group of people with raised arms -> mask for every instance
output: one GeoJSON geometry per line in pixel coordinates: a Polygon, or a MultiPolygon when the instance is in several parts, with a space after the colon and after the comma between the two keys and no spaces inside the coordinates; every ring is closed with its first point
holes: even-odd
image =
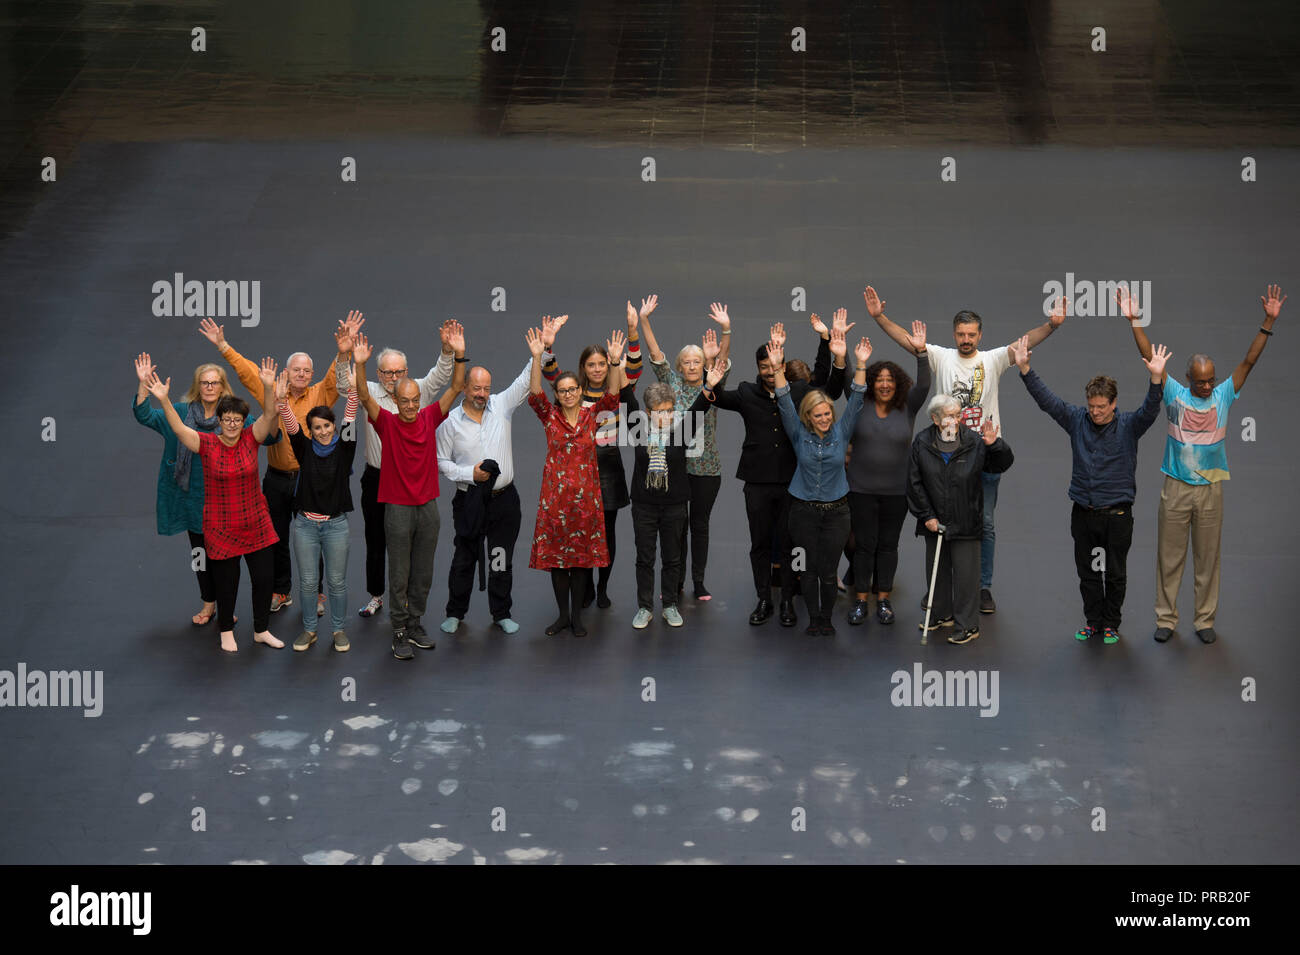
{"type": "Polygon", "coordinates": [[[559,614],[544,632],[585,636],[588,607],[608,608],[619,511],[631,507],[638,602],[631,626],[643,630],[654,619],[656,562],[662,618],[680,628],[689,553],[693,600],[708,601],[709,524],[722,484],[717,408],[740,414],[745,434],[736,476],[742,481],[757,602],[748,622],[796,626],[795,592],[801,590],[811,635],[832,635],[840,554],[850,554],[853,601],[845,619],[855,627],[871,618],[892,625],[899,538],[909,511],[926,546],[923,630],[951,629],[948,642],[964,645],[979,636],[978,614],[996,612],[992,592],[998,483],[1015,459],[999,428],[998,382],[1015,365],[1033,401],[1068,433],[1072,456],[1070,524],[1085,619],[1075,638],[1118,642],[1133,525],[1138,442],[1165,406],[1168,425],[1158,519],[1156,641],[1167,642],[1177,624],[1176,596],[1191,536],[1195,582],[1195,631],[1205,644],[1215,641],[1227,412],[1268,340],[1285,298],[1274,284],[1261,299],[1265,319],[1235,374],[1219,384],[1208,355],[1191,356],[1186,387],[1167,376],[1167,348],[1151,345],[1125,288],[1116,294],[1151,380],[1144,402],[1134,412],[1118,412],[1116,380],[1099,374],[1086,383],[1084,407],[1059,399],[1029,366],[1033,350],[1063,324],[1070,303],[1058,299],[1049,319],[1004,347],[981,352],[982,319],[969,310],[953,317],[954,349],[930,343],[923,323],[895,324],[873,288],[864,289],[866,310],[888,337],[916,358],[915,378],[894,361],[876,360],[866,336],[850,347],[847,310],[837,309],[830,325],[810,316],[819,340],[812,367],[786,355],[787,331],[777,322],[755,353],[756,377],[730,388],[732,321],[724,304],[713,303],[701,345],[686,344],[670,363],[650,326],[658,296],[627,304],[626,328],[582,349],[575,371],[562,371],[553,349],[568,316],[548,317],[525,333],[528,360],[507,389],[494,394],[489,370],[467,365],[465,328],[453,320],[441,324],[439,360],[422,379],[411,377],[404,352],[385,347],[375,359],[379,382],[366,380],[372,352],[358,311],[337,323],[335,357],[319,382],[307,353],[291,354],[282,372],[270,357],[258,365],[233,350],[211,318],[199,327],[262,407],[255,421],[218,363],[201,363],[179,403],[146,352],[136,358],[135,418],[165,439],[157,492],[158,533],[188,535],[202,602],[192,624],[217,622],[222,650],[232,651],[241,557],[249,570],[255,643],[283,647],[269,629],[270,614],[298,600],[303,624],[292,648],[309,650],[327,612],[335,651],[346,652],[346,578],[358,409],[364,409],[365,465],[361,478],[368,600],[358,613],[369,617],[383,608],[385,565],[393,655],[404,661],[436,645],[422,623],[432,586],[441,478],[453,483],[453,547],[442,633],[456,634],[468,612],[476,572],[496,627],[513,634],[513,554],[523,519],[513,460],[512,416],[526,402],[540,420],[547,448],[528,566],[549,572],[559,614]],[[656,379],[637,397],[643,338],[656,379]],[[266,444],[268,467],[259,487],[258,450],[266,444]],[[630,482],[621,445],[634,446],[630,482]],[[913,434],[923,404],[931,422],[913,434]],[[331,407],[347,396],[341,420],[331,407]]]}

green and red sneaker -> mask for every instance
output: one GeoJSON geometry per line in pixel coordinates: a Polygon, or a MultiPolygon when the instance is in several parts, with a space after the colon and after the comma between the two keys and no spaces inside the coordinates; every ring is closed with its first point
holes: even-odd
{"type": "Polygon", "coordinates": [[[1118,642],[1120,638],[1120,636],[1116,628],[1112,627],[1105,627],[1103,631],[1103,642],[1106,644],[1114,644],[1118,642]]]}
{"type": "Polygon", "coordinates": [[[1096,632],[1092,626],[1085,625],[1076,632],[1075,638],[1080,641],[1085,641],[1094,636],[1096,632]]]}

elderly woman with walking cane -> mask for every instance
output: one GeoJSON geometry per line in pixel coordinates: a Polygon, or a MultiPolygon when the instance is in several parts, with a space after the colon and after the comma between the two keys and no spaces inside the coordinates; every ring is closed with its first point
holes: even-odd
{"type": "Polygon", "coordinates": [[[926,538],[926,562],[931,582],[926,621],[921,624],[923,643],[934,630],[956,626],[947,642],[963,645],[979,637],[978,621],[980,546],[983,530],[983,473],[1001,473],[1009,469],[1014,459],[1010,448],[998,435],[998,429],[991,418],[985,420],[981,434],[961,425],[961,404],[951,395],[939,394],[930,401],[928,410],[933,424],[919,433],[912,444],[908,471],[907,506],[917,519],[916,534],[926,538]]]}

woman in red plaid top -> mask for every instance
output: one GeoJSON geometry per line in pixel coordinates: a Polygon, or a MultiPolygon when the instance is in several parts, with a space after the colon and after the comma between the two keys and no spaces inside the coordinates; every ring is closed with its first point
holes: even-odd
{"type": "Polygon", "coordinates": [[[183,445],[201,456],[205,480],[204,525],[206,556],[215,588],[222,651],[237,651],[233,630],[234,610],[239,585],[239,560],[242,555],[248,566],[252,591],[255,642],[280,649],[285,645],[268,631],[273,571],[272,545],[278,542],[258,480],[258,444],[279,434],[280,424],[275,405],[288,394],[287,372],[277,377],[275,360],[264,358],[259,375],[264,388],[264,412],[251,426],[244,428],[250,406],[232,394],[221,398],[215,410],[220,424],[217,434],[197,432],[183,423],[167,399],[171,378],[163,383],[154,372],[149,383],[150,392],[163,404],[170,425],[183,445]]]}

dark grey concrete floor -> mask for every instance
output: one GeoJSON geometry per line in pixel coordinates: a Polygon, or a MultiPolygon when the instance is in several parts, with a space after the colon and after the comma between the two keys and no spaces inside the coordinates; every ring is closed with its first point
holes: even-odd
{"type": "MultiPolygon", "coordinates": [[[[355,514],[349,572],[351,653],[271,651],[251,645],[247,582],[241,595],[238,657],[222,657],[213,628],[190,627],[197,596],[185,542],[153,533],[159,439],[131,420],[132,356],[145,349],[176,382],[213,355],[192,319],[153,317],[151,283],[173,276],[262,281],[261,325],[226,322],[229,341],[250,356],[307,349],[323,368],[337,318],[361,308],[373,341],[405,348],[413,368],[428,367],[442,318],[464,322],[472,356],[505,384],[526,360],[523,329],[545,312],[574,315],[559,344],[563,360],[621,323],[625,299],[659,293],[655,327],[666,349],[699,338],[711,300],[731,305],[738,375],[773,320],[794,328],[789,353],[811,358],[815,339],[788,303],[796,285],[823,316],[844,304],[884,357],[902,357],[863,311],[861,287],[874,283],[895,320],[925,319],[932,340],[947,343],[952,313],[967,306],[986,317],[985,345],[1002,344],[1042,321],[1043,282],[1076,277],[1153,281],[1152,340],[1170,345],[1178,370],[1192,351],[1210,352],[1229,373],[1253,337],[1266,282],[1291,289],[1299,165],[1293,153],[1258,150],[1259,182],[1242,184],[1237,146],[1215,151],[963,148],[957,183],[939,182],[941,150],[784,153],[655,149],[658,182],[640,181],[642,149],[451,139],[267,144],[84,145],[0,251],[0,301],[6,333],[3,603],[9,609],[0,668],[103,670],[104,715],[57,708],[0,710],[0,807],[9,821],[0,863],[541,861],[1246,863],[1296,861],[1297,647],[1291,591],[1298,570],[1293,472],[1296,339],[1288,310],[1232,413],[1218,644],[1203,647],[1190,631],[1190,569],[1178,638],[1162,647],[1150,640],[1161,423],[1143,440],[1123,642],[1113,648],[1075,642],[1080,610],[1068,528],[1069,444],[1010,372],[1001,383],[1005,435],[1018,457],[1000,492],[995,593],[1000,607],[972,646],[917,645],[922,551],[905,529],[894,628],[844,626],[833,640],[745,622],[753,601],[737,461],[740,421],[724,413],[718,431],[726,475],[714,517],[708,606],[686,601],[684,629],[633,631],[632,533],[622,515],[611,610],[595,611],[589,639],[542,635],[553,613],[547,577],[526,567],[544,443],[527,408],[516,418],[515,451],[525,524],[515,556],[518,636],[489,630],[484,595],[476,593],[467,627],[409,665],[391,659],[385,620],[361,621],[364,542],[355,514]],[[1000,712],[891,706],[891,673],[923,666],[998,671],[1000,712]],[[340,157],[358,157],[359,182],[337,180],[340,157]],[[489,311],[494,286],[507,289],[508,312],[489,311]],[[1241,701],[1243,679],[1258,681],[1258,702],[1241,701]],[[1256,441],[1239,440],[1243,417],[1256,420],[1256,441]],[[343,678],[356,680],[357,702],[341,701],[343,678]],[[56,441],[41,441],[43,418],[56,419],[56,441]],[[644,678],[655,678],[656,701],[642,701],[644,678]],[[191,830],[196,806],[206,813],[206,832],[191,830]]],[[[1035,353],[1034,366],[1057,392],[1075,401],[1093,373],[1115,375],[1123,408],[1139,403],[1146,376],[1122,319],[1074,317],[1035,353]]],[[[446,501],[430,617],[440,619],[451,543],[446,501]]],[[[296,606],[271,619],[282,638],[297,632],[296,606]]]]}

